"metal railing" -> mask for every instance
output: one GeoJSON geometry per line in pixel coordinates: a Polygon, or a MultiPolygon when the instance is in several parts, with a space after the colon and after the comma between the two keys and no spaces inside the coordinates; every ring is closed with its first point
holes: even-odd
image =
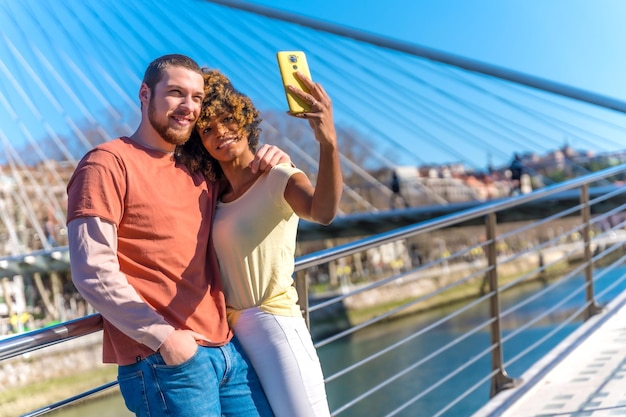
{"type": "MultiPolygon", "coordinates": [[[[524,195],[486,203],[477,207],[358,240],[299,257],[296,261],[296,282],[304,314],[309,324],[324,367],[329,398],[350,380],[367,378],[369,385],[342,398],[330,398],[332,415],[360,415],[389,390],[401,386],[406,395],[396,403],[379,405],[375,415],[393,416],[445,392],[446,401],[423,412],[426,416],[456,415],[455,409],[472,398],[484,396],[483,404],[493,395],[516,384],[516,378],[509,376],[509,369],[532,360],[533,353],[563,338],[563,331],[602,311],[601,307],[626,280],[626,273],[618,272],[626,263],[626,188],[613,179],[626,177],[625,164],[524,195]],[[423,317],[411,332],[395,339],[379,340],[377,348],[337,364],[325,364],[323,351],[358,337],[363,332],[384,327],[393,320],[415,316],[423,317]],[[435,343],[443,327],[453,327],[471,312],[474,319],[452,338],[435,343]],[[391,356],[396,358],[413,356],[412,360],[398,368],[385,365],[391,356]],[[498,213],[519,211],[519,221],[498,222],[498,213]],[[530,341],[528,335],[547,321],[553,323],[549,330],[530,341]],[[373,373],[369,369],[380,361],[390,371],[373,373]],[[545,301],[551,294],[568,285],[566,295],[545,301]],[[461,362],[447,365],[442,358],[464,358],[461,362]],[[447,305],[445,312],[433,317],[432,311],[447,305]],[[425,387],[413,383],[427,377],[431,378],[425,387]],[[522,215],[529,204],[534,207],[532,215],[522,215]],[[545,203],[544,214],[537,214],[536,206],[545,203]],[[467,341],[480,339],[469,350],[467,341]],[[434,372],[432,363],[442,363],[438,369],[434,372]]],[[[68,341],[101,329],[101,318],[98,314],[0,340],[0,361],[50,345],[68,341]]],[[[114,381],[25,415],[41,415],[115,386],[114,381]]]]}

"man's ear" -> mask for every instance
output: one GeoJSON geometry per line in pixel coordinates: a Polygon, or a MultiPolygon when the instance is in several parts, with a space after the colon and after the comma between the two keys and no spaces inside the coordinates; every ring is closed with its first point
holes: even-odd
{"type": "Polygon", "coordinates": [[[147,104],[149,101],[151,92],[149,87],[144,83],[142,83],[142,84],[139,91],[139,99],[142,104],[145,103],[147,104]]]}

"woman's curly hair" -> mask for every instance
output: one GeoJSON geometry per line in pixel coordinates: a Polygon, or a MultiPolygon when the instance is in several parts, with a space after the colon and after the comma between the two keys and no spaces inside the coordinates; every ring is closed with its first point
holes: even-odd
{"type": "Polygon", "coordinates": [[[234,88],[230,80],[218,70],[203,68],[202,71],[204,79],[204,90],[205,94],[200,115],[189,139],[185,144],[177,146],[175,154],[178,161],[186,165],[191,173],[202,172],[209,181],[216,181],[223,178],[223,172],[218,162],[209,153],[205,148],[199,135],[197,129],[203,129],[212,117],[219,116],[229,112],[239,125],[241,135],[247,135],[249,148],[254,154],[258,145],[261,130],[259,126],[262,120],[258,111],[255,107],[250,98],[234,88]]]}

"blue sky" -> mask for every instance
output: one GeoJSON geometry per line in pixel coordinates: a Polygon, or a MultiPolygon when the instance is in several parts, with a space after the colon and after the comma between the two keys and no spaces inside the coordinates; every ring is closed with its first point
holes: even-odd
{"type": "MultiPolygon", "coordinates": [[[[575,110],[562,111],[552,103],[543,108],[543,99],[519,93],[516,86],[473,76],[406,55],[199,0],[159,0],[146,7],[144,0],[68,0],[54,4],[37,0],[0,0],[0,146],[15,159],[26,154],[22,144],[48,138],[40,152],[56,156],[69,137],[79,137],[76,126],[86,126],[102,140],[133,131],[138,122],[137,90],[146,64],[159,55],[175,52],[188,54],[204,65],[222,69],[242,91],[251,96],[262,110],[285,111],[285,103],[274,56],[277,49],[306,49],[314,78],[323,83],[333,98],[338,125],[359,129],[360,137],[371,141],[365,146],[388,164],[407,165],[461,162],[476,168],[484,168],[491,157],[496,165],[507,164],[514,152],[546,152],[567,143],[578,148],[605,151],[626,148],[626,115],[575,103],[575,110]],[[591,115],[598,120],[586,121],[591,115]]],[[[440,0],[420,1],[338,0],[294,1],[258,0],[253,3],[293,13],[536,76],[626,101],[626,8],[626,0],[440,0]]],[[[89,148],[88,138],[81,138],[81,148],[63,150],[77,155],[89,148]]]]}
{"type": "Polygon", "coordinates": [[[626,1],[619,0],[361,0],[357,2],[336,0],[295,1],[273,0],[244,1],[303,15],[412,43],[567,84],[626,101],[626,1]]]}

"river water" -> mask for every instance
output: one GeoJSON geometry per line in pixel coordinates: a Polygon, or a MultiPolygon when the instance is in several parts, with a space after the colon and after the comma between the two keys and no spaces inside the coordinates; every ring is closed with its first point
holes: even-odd
{"type": "MultiPolygon", "coordinates": [[[[491,356],[486,355],[467,368],[458,376],[416,401],[411,400],[415,394],[433,386],[444,376],[456,370],[471,358],[477,356],[490,345],[488,331],[480,331],[464,340],[462,346],[458,346],[398,378],[394,383],[372,393],[354,405],[348,407],[338,415],[345,417],[377,417],[391,414],[404,417],[433,416],[458,397],[480,378],[486,376],[491,366],[491,356]],[[408,401],[412,402],[400,411],[396,409],[408,401]],[[468,384],[458,383],[466,379],[468,384]]],[[[328,382],[327,389],[331,409],[335,410],[371,389],[383,380],[401,374],[416,361],[471,330],[486,319],[484,309],[476,308],[428,333],[426,338],[417,338],[359,369],[328,382]]],[[[337,341],[318,349],[325,375],[329,376],[344,368],[346,363],[352,363],[407,337],[447,312],[439,312],[428,317],[414,316],[388,322],[364,329],[342,341],[337,341]]],[[[543,321],[504,343],[504,362],[509,361],[533,343],[556,328],[560,317],[579,306],[583,299],[577,298],[554,314],[553,320],[543,321]]],[[[578,277],[518,311],[503,323],[503,337],[522,323],[537,315],[536,311],[556,304],[581,285],[582,277],[578,277]]],[[[99,400],[91,401],[83,405],[68,407],[50,414],[57,417],[121,417],[130,416],[119,396],[115,395],[99,400]]],[[[529,367],[580,325],[579,320],[563,328],[543,346],[539,347],[507,366],[507,373],[512,377],[518,377],[529,367]]],[[[474,392],[440,415],[447,417],[460,417],[469,416],[489,400],[489,382],[485,382],[474,392]]],[[[596,284],[595,292],[600,293],[617,278],[626,274],[626,266],[610,272],[596,284]]],[[[507,305],[513,305],[535,288],[502,297],[501,301],[502,309],[506,311],[507,305]]],[[[599,303],[604,304],[626,289],[626,284],[622,283],[597,299],[599,303]]]]}

